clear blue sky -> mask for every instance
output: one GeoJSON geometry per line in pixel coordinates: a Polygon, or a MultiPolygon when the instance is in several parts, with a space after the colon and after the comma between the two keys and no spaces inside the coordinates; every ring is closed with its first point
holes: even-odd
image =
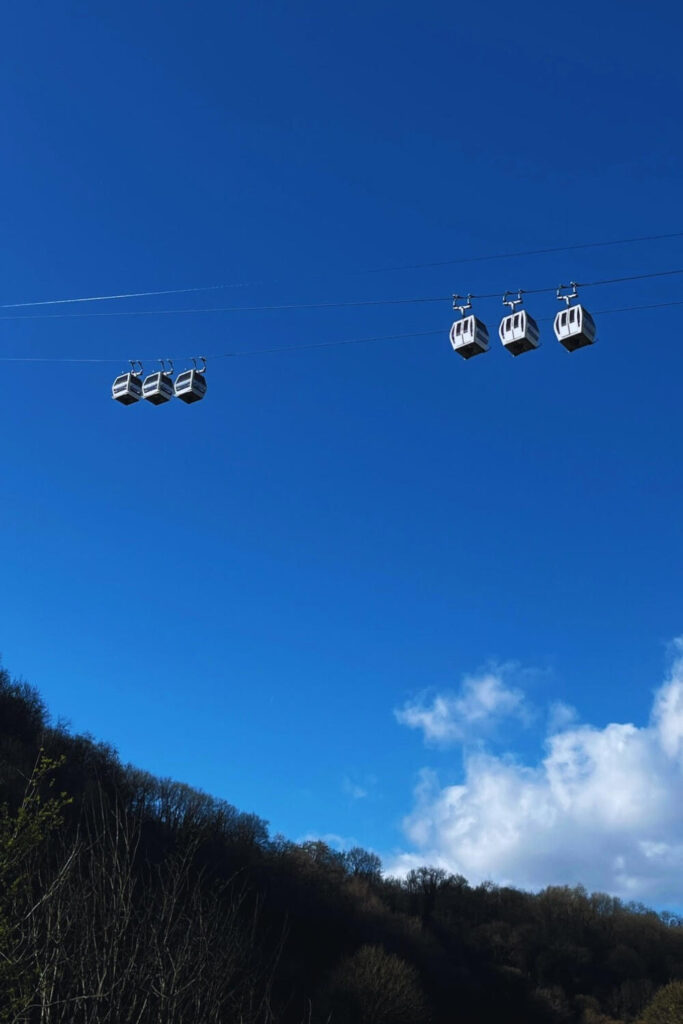
{"type": "MultiPolygon", "coordinates": [[[[561,701],[600,739],[609,723],[633,723],[642,738],[682,627],[682,307],[598,317],[600,345],[569,357],[544,322],[544,347],[515,361],[500,348],[494,330],[503,309],[497,299],[478,305],[494,336],[490,354],[465,364],[449,349],[449,302],[297,311],[10,319],[1,324],[0,356],[127,358],[219,353],[442,328],[443,335],[210,361],[208,399],[195,406],[121,408],[108,397],[119,364],[2,363],[2,581],[0,645],[6,667],[40,688],[53,714],[116,745],[123,759],[202,787],[266,818],[290,837],[336,834],[391,857],[432,855],[476,874],[476,865],[442,838],[406,833],[403,816],[431,812],[478,758],[541,773],[549,707],[561,701]],[[394,715],[397,708],[428,709],[444,694],[448,714],[472,724],[443,738],[394,715]],[[482,733],[470,708],[483,667],[490,666],[502,692],[482,733]],[[412,791],[423,768],[437,791],[416,801],[412,791]]],[[[27,3],[6,8],[3,27],[2,303],[232,283],[240,287],[198,294],[0,312],[25,315],[400,298],[537,287],[683,267],[683,239],[456,266],[361,275],[360,270],[683,230],[680,49],[683,13],[674,3],[454,4],[264,2],[132,4],[27,3]]],[[[594,310],[683,299],[680,277],[586,290],[584,301],[594,310]]],[[[575,869],[557,865],[557,843],[533,875],[485,861],[480,872],[535,885],[575,869]]],[[[665,811],[628,842],[680,841],[665,811]]],[[[544,294],[529,305],[540,319],[555,314],[555,298],[544,294]]],[[[668,890],[635,884],[632,894],[670,901],[668,890]]],[[[626,890],[608,871],[595,884],[626,890]]]]}

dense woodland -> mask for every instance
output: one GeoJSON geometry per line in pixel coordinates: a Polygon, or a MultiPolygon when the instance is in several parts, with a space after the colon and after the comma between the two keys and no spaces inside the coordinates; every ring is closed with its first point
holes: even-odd
{"type": "Polygon", "coordinates": [[[413,1024],[557,1024],[641,1021],[645,1024],[683,1023],[683,925],[674,917],[578,888],[553,887],[534,895],[488,883],[473,887],[463,877],[425,866],[401,880],[382,877],[379,858],[359,848],[340,854],[319,841],[297,844],[269,833],[265,821],[187,786],[123,765],[110,747],[51,724],[39,694],[0,671],[0,1021],[83,1024],[413,1024]]]}

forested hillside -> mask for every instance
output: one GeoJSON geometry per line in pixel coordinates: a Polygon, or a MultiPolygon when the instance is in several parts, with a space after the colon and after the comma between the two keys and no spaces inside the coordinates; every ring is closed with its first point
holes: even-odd
{"type": "Polygon", "coordinates": [[[189,787],[122,764],[112,748],[51,724],[38,693],[0,672],[0,1021],[88,1024],[268,1024],[489,1024],[593,1024],[641,1020],[650,1024],[683,1022],[683,928],[677,919],[578,888],[550,888],[534,895],[490,884],[471,887],[463,877],[424,867],[401,880],[382,877],[379,858],[358,848],[341,855],[320,842],[295,843],[270,834],[264,821],[189,787]]]}

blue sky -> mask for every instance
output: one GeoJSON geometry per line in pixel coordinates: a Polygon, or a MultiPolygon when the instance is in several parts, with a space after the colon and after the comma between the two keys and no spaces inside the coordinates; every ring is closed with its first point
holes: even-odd
{"type": "MultiPolygon", "coordinates": [[[[449,349],[450,302],[306,310],[136,315],[144,310],[398,299],[547,286],[683,268],[682,238],[470,264],[370,273],[361,271],[682,230],[679,47],[683,13],[673,4],[625,2],[552,7],[542,3],[459,5],[260,3],[16,5],[4,13],[2,304],[225,284],[227,289],[127,301],[2,310],[0,357],[104,359],[112,363],[3,362],[0,645],[6,667],[39,687],[54,714],[116,745],[125,761],[190,782],[260,814],[288,836],[331,835],[375,849],[396,867],[433,857],[462,873],[528,885],[577,881],[662,904],[675,902],[674,879],[683,862],[678,724],[683,738],[683,677],[674,640],[683,633],[680,392],[682,307],[598,316],[599,346],[568,356],[543,320],[543,348],[515,361],[496,342],[499,299],[477,305],[495,340],[488,356],[464,363],[449,349]],[[121,408],[109,399],[111,379],[129,360],[233,352],[244,357],[209,360],[207,400],[195,406],[121,408]],[[520,778],[540,786],[558,825],[528,850],[520,778]],[[255,350],[430,330],[442,335],[260,355],[255,350]],[[553,784],[556,765],[590,783],[591,796],[553,784]],[[457,837],[463,799],[476,829],[467,848],[457,837]],[[654,819],[628,793],[660,792],[654,819]],[[624,793],[625,817],[612,821],[604,805],[624,793]],[[583,840],[567,864],[566,829],[583,840]],[[517,840],[513,850],[499,844],[501,829],[517,840]]],[[[585,290],[592,310],[682,300],[681,279],[672,277],[585,290]]],[[[538,319],[556,313],[552,294],[528,303],[538,319]]]]}

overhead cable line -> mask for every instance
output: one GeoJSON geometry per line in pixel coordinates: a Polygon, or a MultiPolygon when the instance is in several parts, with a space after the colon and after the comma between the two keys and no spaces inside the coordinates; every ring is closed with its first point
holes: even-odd
{"type": "MultiPolygon", "coordinates": [[[[368,337],[342,339],[324,342],[316,342],[211,354],[205,357],[209,361],[228,358],[236,358],[253,355],[267,354],[352,345],[420,337],[443,335],[443,327],[429,331],[402,333],[368,337]]],[[[121,363],[121,359],[104,358],[0,356],[0,362],[35,362],[58,363],[85,363],[102,364],[121,363]]],[[[158,361],[156,357],[148,357],[137,361],[142,363],[158,361]]],[[[192,357],[172,357],[175,363],[192,357]]]]}
{"type": "MultiPolygon", "coordinates": [[[[345,300],[317,303],[296,303],[244,306],[177,308],[154,310],[114,310],[99,312],[0,315],[0,321],[38,320],[175,315],[218,313],[236,313],[351,308],[391,305],[424,304],[445,302],[452,300],[452,294],[447,296],[357,300],[345,300]]],[[[683,275],[683,269],[672,269],[663,271],[644,273],[586,282],[576,282],[577,287],[585,288],[673,276],[683,275]]],[[[532,289],[522,289],[523,293],[528,295],[557,293],[556,285],[532,289]]],[[[499,298],[503,289],[488,293],[471,293],[469,297],[481,300],[499,298]]]]}
{"type": "Polygon", "coordinates": [[[260,282],[239,282],[237,283],[212,285],[174,289],[122,293],[93,296],[34,301],[17,303],[9,303],[0,305],[0,309],[7,309],[93,302],[109,301],[151,297],[227,289],[249,287],[260,282]]]}
{"type": "MultiPolygon", "coordinates": [[[[653,272],[585,282],[573,282],[579,288],[595,287],[672,276],[683,274],[683,268],[663,271],[653,272]]],[[[544,287],[533,289],[520,289],[526,295],[556,293],[557,287],[544,287]]],[[[488,299],[499,298],[502,293],[498,291],[484,294],[471,293],[471,298],[482,299],[488,299]]]]}
{"type": "MultiPolygon", "coordinates": [[[[650,304],[643,304],[615,307],[595,311],[594,315],[600,316],[624,312],[646,310],[656,309],[683,305],[683,299],[650,304]]],[[[539,322],[552,322],[554,317],[540,317],[539,322]]]]}
{"type": "Polygon", "coordinates": [[[358,273],[375,273],[404,270],[426,269],[430,268],[527,257],[531,256],[553,254],[588,249],[623,245],[627,244],[677,238],[683,237],[683,231],[665,234],[634,237],[608,241],[599,241],[562,246],[460,258],[436,262],[378,268],[363,271],[358,273]]]}
{"type": "MultiPolygon", "coordinates": [[[[597,241],[552,247],[456,258],[449,260],[346,271],[350,276],[451,266],[510,259],[624,245],[670,239],[683,237],[683,230],[671,233],[640,236],[604,241],[597,241]]],[[[259,285],[263,286],[266,282],[239,282],[170,289],[130,292],[80,297],[69,297],[65,298],[0,304],[0,309],[14,309],[44,306],[123,300],[195,293],[242,288],[259,285]]],[[[343,271],[335,272],[338,277],[343,271]]]]}
{"type": "Polygon", "coordinates": [[[0,315],[0,321],[94,318],[95,317],[126,317],[164,315],[276,311],[354,307],[430,303],[440,303],[452,299],[448,296],[341,301],[317,303],[280,304],[257,306],[245,306],[181,308],[154,310],[135,310],[96,312],[88,313],[24,314],[6,316],[0,315]]]}
{"type": "MultiPolygon", "coordinates": [[[[209,361],[220,359],[289,352],[382,342],[392,340],[398,340],[443,335],[443,327],[429,331],[343,339],[324,342],[315,342],[264,348],[260,348],[211,354],[206,357],[209,361]]],[[[119,364],[123,361],[119,358],[54,357],[0,356],[0,362],[41,363],[98,364],[119,364]]],[[[679,306],[683,306],[683,299],[666,302],[615,307],[596,311],[596,315],[601,316],[626,312],[657,309],[679,306]]],[[[157,356],[144,358],[141,362],[157,362],[157,356]]],[[[538,322],[551,322],[553,317],[541,317],[538,322]]],[[[192,357],[172,357],[178,362],[192,357]]]]}

